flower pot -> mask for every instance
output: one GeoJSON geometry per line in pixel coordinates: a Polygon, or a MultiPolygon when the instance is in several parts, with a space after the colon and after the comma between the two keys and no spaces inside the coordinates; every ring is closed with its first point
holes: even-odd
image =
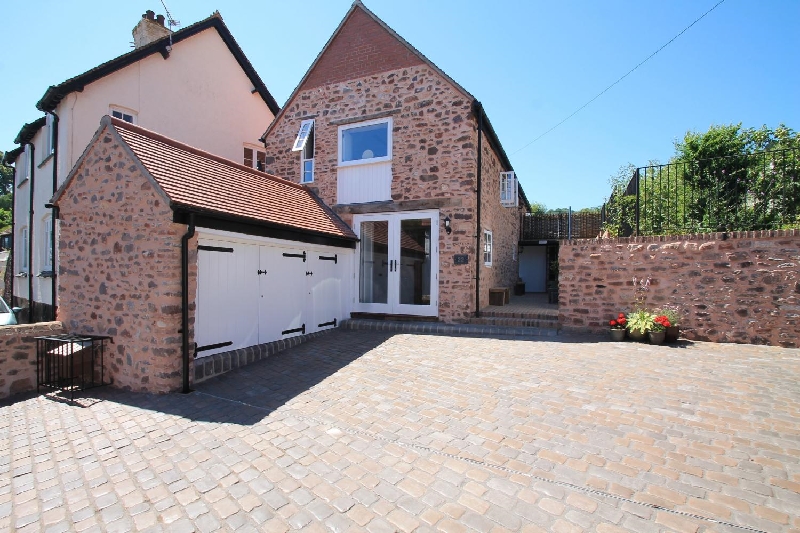
{"type": "Polygon", "coordinates": [[[672,326],[665,329],[665,343],[674,343],[678,341],[679,335],[679,326],[672,326]]]}
{"type": "Polygon", "coordinates": [[[647,337],[647,332],[641,332],[638,330],[628,330],[627,333],[628,333],[628,337],[635,341],[640,342],[644,341],[647,337]]]}
{"type": "Polygon", "coordinates": [[[622,329],[609,329],[611,340],[617,342],[623,341],[625,338],[626,330],[622,329]]]}
{"type": "Polygon", "coordinates": [[[649,334],[650,343],[655,345],[659,345],[664,343],[665,337],[666,332],[662,330],[658,332],[650,331],[649,334]]]}

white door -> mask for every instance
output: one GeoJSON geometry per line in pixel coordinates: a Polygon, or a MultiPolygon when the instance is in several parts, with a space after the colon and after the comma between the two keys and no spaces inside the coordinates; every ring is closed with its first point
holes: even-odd
{"type": "Polygon", "coordinates": [[[363,312],[432,316],[438,316],[438,230],[439,216],[438,211],[418,211],[412,212],[366,215],[355,215],[354,225],[360,241],[357,252],[358,278],[355,310],[363,312]]]}
{"type": "Polygon", "coordinates": [[[307,290],[306,286],[307,268],[307,251],[293,247],[261,246],[258,275],[259,281],[259,343],[265,343],[280,339],[307,333],[306,324],[307,290]]]}
{"type": "Polygon", "coordinates": [[[197,344],[197,355],[201,357],[257,344],[259,337],[259,325],[258,321],[259,303],[256,292],[251,289],[259,262],[259,251],[257,246],[235,243],[208,241],[201,241],[198,246],[198,281],[195,327],[195,340],[197,344]]]}
{"type": "Polygon", "coordinates": [[[344,258],[341,253],[327,251],[323,252],[310,250],[308,261],[310,274],[307,278],[308,304],[308,315],[313,318],[307,325],[307,333],[327,329],[338,326],[342,313],[343,296],[342,262],[344,258]]]}

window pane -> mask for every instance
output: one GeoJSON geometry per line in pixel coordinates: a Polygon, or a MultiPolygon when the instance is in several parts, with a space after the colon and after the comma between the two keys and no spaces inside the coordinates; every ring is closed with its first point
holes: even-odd
{"type": "Polygon", "coordinates": [[[116,110],[112,110],[112,115],[113,117],[118,119],[122,119],[123,117],[121,112],[116,110]]]}
{"type": "Polygon", "coordinates": [[[250,148],[244,148],[244,152],[243,163],[244,165],[249,167],[253,167],[253,150],[250,148]]]}
{"type": "Polygon", "coordinates": [[[415,219],[401,220],[400,227],[400,259],[399,263],[400,285],[400,303],[414,305],[429,305],[431,289],[431,259],[430,255],[431,243],[431,218],[415,219]]]}
{"type": "Polygon", "coordinates": [[[360,271],[359,302],[364,303],[388,303],[388,221],[369,221],[361,223],[361,246],[359,266],[360,271]]]}
{"type": "Polygon", "coordinates": [[[388,123],[381,123],[372,125],[350,128],[342,131],[342,162],[351,161],[363,160],[388,156],[388,123]]]}
{"type": "Polygon", "coordinates": [[[256,159],[257,157],[256,164],[257,162],[256,167],[258,170],[264,171],[265,169],[265,159],[266,157],[265,152],[260,151],[256,151],[256,159]]]}
{"type": "Polygon", "coordinates": [[[313,167],[314,163],[313,159],[303,160],[303,171],[302,182],[305,183],[313,182],[313,167]]]}

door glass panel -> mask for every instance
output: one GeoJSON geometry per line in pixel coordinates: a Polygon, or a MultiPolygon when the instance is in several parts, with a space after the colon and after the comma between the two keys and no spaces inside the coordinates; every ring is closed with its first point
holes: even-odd
{"type": "Polygon", "coordinates": [[[361,246],[359,266],[359,303],[388,303],[388,272],[389,268],[388,255],[388,245],[389,221],[366,221],[361,223],[360,232],[361,246]]]}
{"type": "Polygon", "coordinates": [[[431,219],[405,219],[400,221],[400,264],[399,268],[400,288],[399,303],[413,305],[430,305],[431,283],[431,219]]]}

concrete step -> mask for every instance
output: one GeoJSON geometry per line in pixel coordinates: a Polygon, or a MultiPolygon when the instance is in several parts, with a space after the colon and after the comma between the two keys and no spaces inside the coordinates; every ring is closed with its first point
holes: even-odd
{"type": "Polygon", "coordinates": [[[495,308],[490,309],[485,309],[481,310],[481,318],[508,318],[529,319],[552,320],[558,320],[558,309],[552,309],[527,310],[521,311],[508,311],[495,308]]]}

